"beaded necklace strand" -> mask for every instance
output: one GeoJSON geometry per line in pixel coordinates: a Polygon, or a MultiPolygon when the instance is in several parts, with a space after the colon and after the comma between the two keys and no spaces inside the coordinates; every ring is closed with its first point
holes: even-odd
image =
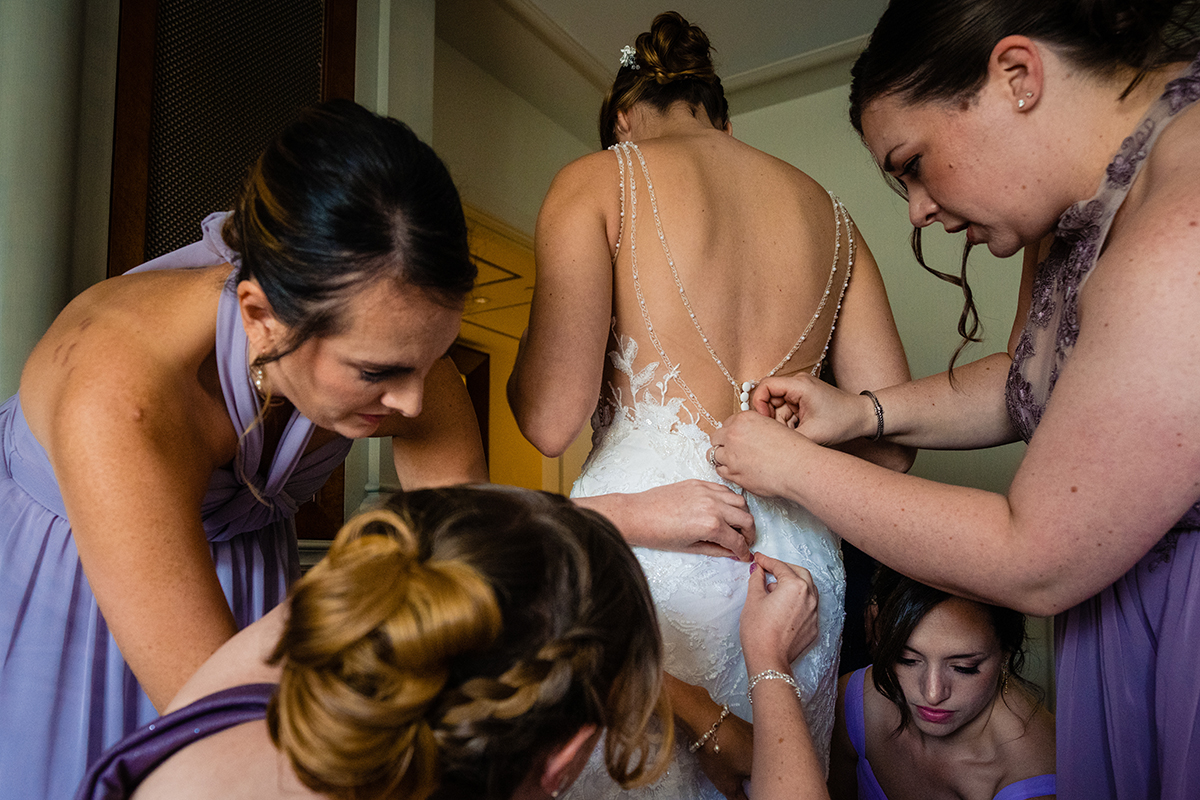
{"type": "MultiPolygon", "coordinates": [[[[713,348],[694,311],[679,276],[664,233],[649,172],[640,149],[633,142],[623,142],[610,147],[617,155],[619,167],[619,187],[621,199],[621,223],[616,249],[618,253],[624,229],[626,177],[628,173],[631,214],[629,237],[634,287],[643,319],[653,345],[666,366],[669,374],[681,388],[706,420],[716,429],[722,425],[706,410],[662,348],[650,318],[641,287],[636,252],[637,188],[631,153],[636,154],[645,181],[658,236],[680,297],[692,323],[709,354],[733,389],[742,411],[749,410],[749,394],[760,382],[775,375],[794,355],[807,339],[826,306],[834,284],[841,252],[841,230],[846,227],[848,246],[848,262],[845,278],[838,296],[834,320],[835,325],[854,262],[856,247],[848,214],[840,200],[830,193],[835,219],[835,251],[828,280],[816,310],[799,338],[783,358],[761,379],[739,383],[731,374],[713,348]]],[[[833,330],[833,326],[820,357],[810,373],[815,377],[828,350],[833,330]]]]}

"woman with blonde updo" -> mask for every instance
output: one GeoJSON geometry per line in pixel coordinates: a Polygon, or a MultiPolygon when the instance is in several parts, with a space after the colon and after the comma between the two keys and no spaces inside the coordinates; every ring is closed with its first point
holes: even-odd
{"type": "MultiPolygon", "coordinates": [[[[543,204],[534,237],[538,272],[527,337],[509,384],[509,398],[523,432],[545,455],[557,455],[575,439],[591,415],[594,447],[571,496],[610,517],[637,551],[661,614],[673,703],[683,730],[675,768],[647,794],[667,798],[740,797],[752,767],[749,686],[737,631],[752,549],[810,571],[822,601],[818,643],[791,666],[801,687],[820,762],[826,764],[834,716],[844,577],[837,536],[799,505],[751,496],[715,472],[723,460],[709,439],[765,376],[834,373],[839,386],[853,392],[908,380],[909,373],[877,267],[842,204],[800,170],[732,138],[727,105],[704,31],[668,11],[622,53],[621,67],[600,115],[600,142],[612,151],[587,155],[560,170],[543,204]]],[[[846,449],[897,469],[909,467],[913,451],[860,437],[846,449]]],[[[617,791],[596,764],[575,791],[591,799],[617,791]]]]}
{"type": "Polygon", "coordinates": [[[662,682],[661,644],[648,587],[630,550],[609,522],[554,495],[496,486],[429,490],[397,495],[381,509],[361,515],[343,527],[326,558],[301,579],[289,601],[238,634],[208,660],[171,703],[167,715],[119,743],[93,767],[77,798],[187,797],[488,798],[553,797],[573,781],[606,730],[603,760],[611,777],[626,787],[646,783],[666,769],[673,724],[662,682]]]}

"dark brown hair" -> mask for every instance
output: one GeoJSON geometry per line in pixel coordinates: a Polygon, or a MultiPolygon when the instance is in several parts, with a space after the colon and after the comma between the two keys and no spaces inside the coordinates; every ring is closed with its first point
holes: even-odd
{"type": "MultiPolygon", "coordinates": [[[[932,609],[955,596],[919,582],[881,565],[874,576],[868,607],[874,612],[874,618],[870,628],[870,646],[873,658],[872,675],[875,688],[893,703],[899,711],[901,721],[895,733],[902,731],[911,721],[908,705],[896,675],[895,669],[915,628],[932,609]]],[[[1040,695],[1040,690],[1021,676],[1025,661],[1025,616],[1020,612],[1000,606],[977,603],[987,614],[998,641],[1004,660],[1002,673],[1019,682],[1033,694],[1040,695]]]]}
{"type": "Polygon", "coordinates": [[[375,114],[348,100],[333,100],[304,110],[270,142],[252,168],[221,234],[229,246],[240,254],[239,280],[258,280],[277,318],[288,326],[292,334],[279,350],[258,356],[256,366],[278,359],[310,338],[334,334],[341,328],[343,306],[350,296],[383,279],[425,290],[432,299],[450,307],[460,305],[476,278],[476,267],[470,258],[465,221],[459,195],[443,162],[403,122],[375,114]]]}
{"type": "Polygon", "coordinates": [[[549,753],[590,723],[606,730],[605,761],[612,777],[626,787],[650,782],[666,768],[671,751],[671,713],[662,684],[661,642],[649,589],[635,557],[610,522],[555,495],[505,486],[447,488],[397,494],[380,510],[357,517],[342,528],[327,557],[298,582],[284,632],[272,658],[284,666],[279,690],[268,711],[269,732],[307,787],[337,798],[480,798],[506,800],[549,753]],[[663,735],[655,741],[649,730],[656,725],[663,735]]]}
{"type": "Polygon", "coordinates": [[[661,113],[677,102],[684,102],[694,115],[702,108],[714,127],[723,129],[729,122],[728,106],[720,80],[713,68],[710,41],[702,29],[690,23],[678,12],[668,11],[656,16],[649,31],[642,33],[636,38],[634,63],[620,68],[600,111],[599,126],[601,146],[607,148],[617,143],[616,128],[618,111],[627,111],[640,102],[647,102],[661,113]]]}
{"type": "MultiPolygon", "coordinates": [[[[933,0],[892,0],[874,29],[868,45],[853,67],[850,91],[850,121],[861,136],[863,111],[873,100],[894,95],[908,104],[972,100],[986,81],[988,65],[994,45],[1008,35],[1024,35],[1051,46],[1074,65],[1093,74],[1111,77],[1128,70],[1134,72],[1126,94],[1151,70],[1176,62],[1193,60],[1199,47],[1195,25],[1199,3],[1191,0],[933,0]]],[[[964,305],[957,329],[963,340],[951,358],[950,369],[968,342],[979,341],[980,322],[966,275],[970,245],[965,246],[958,276],[931,268],[922,259],[919,227],[912,235],[912,247],[919,264],[934,275],[963,289],[964,305]]],[[[902,189],[893,180],[888,182],[903,195],[902,189]]]]}

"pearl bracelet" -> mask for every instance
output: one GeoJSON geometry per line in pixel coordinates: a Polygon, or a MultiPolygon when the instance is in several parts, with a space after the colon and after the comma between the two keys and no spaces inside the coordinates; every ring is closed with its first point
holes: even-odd
{"type": "Polygon", "coordinates": [[[722,706],[721,712],[718,718],[712,725],[709,730],[705,733],[696,741],[688,746],[689,753],[696,753],[711,737],[714,742],[714,754],[721,752],[716,740],[716,734],[717,730],[726,717],[730,714],[730,709],[727,704],[722,706]]]}
{"type": "Polygon", "coordinates": [[[803,699],[801,693],[800,689],[793,677],[784,673],[774,670],[766,670],[755,675],[749,680],[747,688],[747,696],[751,705],[753,705],[752,690],[758,683],[764,680],[781,680],[792,686],[796,693],[798,698],[803,699]]]}

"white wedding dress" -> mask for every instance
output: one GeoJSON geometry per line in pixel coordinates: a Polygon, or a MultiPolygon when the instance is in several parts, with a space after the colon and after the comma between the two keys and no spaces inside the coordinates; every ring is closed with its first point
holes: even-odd
{"type": "MultiPolygon", "coordinates": [[[[575,497],[638,492],[691,478],[723,483],[741,494],[741,488],[722,480],[705,458],[711,439],[698,423],[703,419],[712,420],[680,376],[680,370],[660,348],[643,302],[647,338],[654,343],[658,359],[639,359],[639,344],[632,336],[619,334],[614,319],[610,374],[593,420],[593,448],[571,493],[575,497]],[[676,385],[687,397],[671,396],[676,385]]],[[[706,687],[717,703],[728,704],[732,713],[752,722],[752,710],[746,695],[747,677],[739,642],[739,619],[749,580],[749,565],[731,559],[634,548],[652,591],[664,640],[667,671],[681,680],[706,687]]],[[[838,663],[844,612],[845,578],[838,537],[808,511],[797,504],[745,495],[758,532],[754,550],[809,569],[819,592],[819,635],[815,644],[793,664],[793,675],[801,689],[805,714],[818,755],[827,770],[837,691],[838,663]]],[[[582,799],[630,797],[675,800],[722,798],[679,736],[670,770],[650,787],[623,792],[604,769],[602,741],[584,771],[565,797],[582,799]]],[[[825,297],[836,295],[836,304],[821,302],[813,322],[826,313],[821,328],[828,324],[827,348],[842,296],[853,259],[852,231],[843,207],[833,198],[839,233],[845,228],[850,248],[844,275],[836,255],[825,297]]],[[[622,216],[624,220],[626,177],[635,213],[637,196],[631,153],[642,161],[635,144],[614,145],[622,166],[622,216]]],[[[656,220],[659,215],[644,161],[640,164],[656,220]]],[[[636,212],[629,232],[636,281],[636,212]]]]}

